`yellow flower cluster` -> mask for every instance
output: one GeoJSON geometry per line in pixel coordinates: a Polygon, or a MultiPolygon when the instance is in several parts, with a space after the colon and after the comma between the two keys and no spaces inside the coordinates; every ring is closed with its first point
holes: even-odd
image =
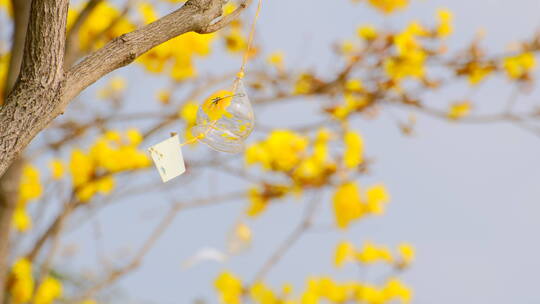
{"type": "Polygon", "coordinates": [[[358,27],[357,32],[358,36],[363,39],[367,41],[375,40],[373,39],[377,38],[377,34],[378,35],[377,31],[375,27],[371,25],[366,25],[358,27]]]}
{"type": "Polygon", "coordinates": [[[355,302],[372,304],[393,303],[409,303],[412,298],[412,291],[400,281],[395,278],[389,279],[381,288],[370,284],[364,284],[359,282],[353,281],[341,283],[335,281],[329,277],[316,277],[308,280],[306,289],[302,295],[300,303],[305,304],[314,304],[319,303],[322,299],[332,303],[338,303],[355,302]]]}
{"type": "Polygon", "coordinates": [[[243,291],[242,281],[233,274],[229,272],[223,272],[215,279],[214,285],[219,294],[220,303],[229,304],[240,304],[243,291]]]}
{"type": "MultiPolygon", "coordinates": [[[[137,62],[141,63],[150,73],[161,73],[166,72],[173,80],[180,81],[196,76],[197,72],[193,62],[194,58],[198,56],[202,57],[210,55],[211,49],[211,44],[215,38],[215,34],[207,34],[203,35],[193,32],[189,32],[166,42],[155,47],[137,59],[137,62]]],[[[157,14],[150,3],[141,3],[138,8],[146,24],[157,20],[157,14]]]]}
{"type": "Polygon", "coordinates": [[[484,63],[476,62],[472,62],[467,66],[466,71],[468,76],[468,80],[471,85],[476,85],[483,81],[486,77],[494,71],[494,67],[492,65],[484,63]]]}
{"type": "Polygon", "coordinates": [[[426,36],[428,33],[420,24],[413,22],[402,32],[393,36],[393,42],[396,48],[397,54],[394,56],[385,59],[384,65],[386,72],[392,80],[397,81],[407,77],[417,78],[420,79],[424,77],[425,71],[425,67],[424,65],[427,55],[422,46],[417,38],[422,36],[426,36]]]}
{"type": "Polygon", "coordinates": [[[281,291],[277,292],[273,290],[264,283],[259,281],[250,286],[243,286],[241,280],[233,274],[229,272],[224,272],[219,275],[214,284],[219,294],[220,303],[229,304],[241,304],[243,297],[248,298],[254,303],[261,304],[316,304],[324,301],[330,303],[344,303],[353,302],[372,304],[395,303],[409,303],[412,298],[412,291],[400,281],[395,278],[390,278],[383,286],[379,287],[369,284],[353,281],[343,283],[335,281],[331,278],[326,276],[320,277],[312,277],[307,279],[305,290],[297,296],[292,295],[292,291],[293,287],[289,284],[284,284],[281,291]]]}
{"type": "Polygon", "coordinates": [[[106,194],[110,193],[114,187],[114,179],[111,174],[123,171],[140,169],[150,165],[150,161],[146,154],[138,150],[138,146],[142,140],[141,134],[136,129],[131,129],[122,134],[116,131],[108,131],[98,138],[90,149],[88,153],[78,149],[72,151],[69,167],[77,197],[80,201],[85,202],[92,198],[96,193],[106,194]]]}
{"type": "Polygon", "coordinates": [[[262,186],[262,190],[257,188],[249,188],[248,193],[249,205],[246,211],[246,215],[253,217],[260,215],[261,213],[265,211],[271,199],[278,199],[283,197],[292,190],[291,188],[283,185],[274,185],[266,184],[262,186]]]}
{"type": "Polygon", "coordinates": [[[268,139],[253,144],[246,149],[245,156],[247,165],[260,164],[264,169],[268,170],[288,172],[297,166],[305,155],[308,146],[309,140],[305,137],[288,130],[273,130],[267,138],[268,139]]]}
{"type": "Polygon", "coordinates": [[[371,242],[365,242],[360,250],[357,250],[353,244],[349,242],[343,241],[336,246],[334,258],[334,265],[337,267],[342,267],[345,263],[358,261],[363,264],[373,264],[379,262],[383,262],[396,266],[394,267],[403,268],[408,267],[414,259],[415,253],[414,247],[407,243],[400,244],[397,249],[397,255],[394,256],[388,248],[384,246],[380,246],[376,245],[371,242]]]}
{"type": "Polygon", "coordinates": [[[51,304],[57,299],[62,296],[63,289],[61,282],[51,276],[47,276],[39,286],[36,291],[35,298],[34,296],[33,304],[51,304]]]}
{"type": "Polygon", "coordinates": [[[137,62],[141,63],[150,73],[158,73],[167,72],[172,79],[179,81],[196,76],[197,74],[196,69],[193,63],[193,59],[197,56],[203,57],[209,55],[211,50],[211,44],[215,37],[214,33],[202,35],[194,32],[190,32],[175,38],[154,48],[137,59],[137,62]]]}
{"type": "Polygon", "coordinates": [[[328,110],[328,112],[332,114],[333,117],[338,120],[345,120],[351,114],[362,110],[369,104],[368,100],[364,94],[363,84],[360,79],[350,79],[345,83],[344,92],[344,103],[337,106],[328,110]]]}
{"type": "Polygon", "coordinates": [[[333,196],[333,206],[336,225],[340,228],[344,229],[348,227],[350,223],[370,214],[378,215],[384,213],[384,205],[390,200],[384,185],[375,185],[367,188],[364,195],[361,195],[360,190],[357,184],[353,182],[346,182],[338,186],[333,196]]]}
{"type": "Polygon", "coordinates": [[[13,16],[13,9],[10,0],[0,0],[0,9],[5,9],[10,17],[13,16]]]}
{"type": "Polygon", "coordinates": [[[438,25],[436,30],[437,34],[437,36],[443,38],[449,36],[453,31],[453,24],[452,22],[453,18],[453,14],[447,9],[439,9],[437,12],[438,25]]]}
{"type": "Polygon", "coordinates": [[[507,57],[504,59],[503,66],[505,70],[508,77],[514,79],[523,79],[528,77],[530,71],[536,66],[536,58],[532,52],[527,52],[513,56],[507,57]]]}
{"type": "Polygon", "coordinates": [[[404,9],[408,4],[410,0],[368,0],[369,4],[371,5],[378,10],[384,13],[385,14],[390,14],[398,10],[404,9]]]}
{"type": "Polygon", "coordinates": [[[32,273],[32,265],[30,261],[24,258],[20,259],[16,260],[12,267],[9,282],[10,280],[10,284],[9,291],[12,299],[15,304],[25,303],[30,301],[32,297],[34,288],[34,279],[32,273]]]}
{"type": "MultiPolygon", "coordinates": [[[[237,19],[231,23],[229,28],[227,32],[223,36],[226,49],[232,53],[241,53],[247,49],[247,44],[246,35],[242,31],[242,22],[237,19]]],[[[225,16],[230,14],[236,9],[236,5],[232,2],[228,2],[223,8],[223,15],[225,16]]]]}
{"type": "Polygon", "coordinates": [[[34,167],[32,165],[26,164],[22,170],[21,180],[19,186],[19,196],[13,216],[13,224],[18,231],[26,231],[32,227],[32,221],[27,212],[27,203],[38,198],[42,195],[43,189],[40,179],[39,171],[34,167]]]}
{"type": "MultiPolygon", "coordinates": [[[[82,26],[80,27],[78,36],[79,48],[84,51],[94,50],[99,48],[109,41],[123,34],[131,31],[135,29],[135,26],[126,18],[122,16],[122,12],[107,1],[101,1],[90,14],[82,26]]],[[[68,15],[68,31],[71,27],[77,18],[80,9],[76,9],[70,8],[68,15]]]]}

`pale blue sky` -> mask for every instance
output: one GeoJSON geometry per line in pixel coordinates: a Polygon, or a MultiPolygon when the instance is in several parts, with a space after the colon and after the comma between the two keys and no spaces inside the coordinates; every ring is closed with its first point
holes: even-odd
{"type": "MultiPolygon", "coordinates": [[[[373,174],[360,180],[362,184],[385,182],[392,196],[386,216],[365,220],[348,231],[310,234],[301,240],[270,273],[268,281],[275,286],[287,281],[301,288],[306,276],[329,274],[344,279],[357,277],[356,269],[336,271],[331,265],[334,245],[341,239],[349,239],[358,244],[367,239],[393,247],[403,240],[416,245],[418,255],[416,263],[402,278],[415,290],[414,303],[430,304],[471,303],[540,303],[540,295],[536,292],[540,270],[540,245],[535,233],[539,228],[540,138],[507,124],[464,125],[446,122],[419,115],[416,137],[402,137],[388,113],[384,111],[375,121],[355,120],[355,127],[364,134],[367,154],[374,157],[373,174]]],[[[492,52],[503,51],[512,40],[529,37],[539,24],[540,2],[535,0],[452,0],[412,0],[412,5],[405,12],[386,18],[363,4],[353,6],[346,0],[265,0],[257,36],[266,50],[285,50],[288,64],[297,67],[316,67],[318,72],[335,71],[329,45],[338,39],[352,37],[357,26],[366,23],[397,28],[414,19],[432,23],[437,7],[448,7],[455,15],[455,33],[449,41],[450,46],[461,46],[472,38],[479,27],[486,30],[486,44],[492,52]]],[[[120,284],[135,300],[150,300],[154,303],[186,303],[202,296],[210,303],[218,303],[211,285],[219,270],[230,269],[248,280],[294,226],[301,215],[302,206],[293,202],[273,207],[262,217],[252,222],[255,240],[251,250],[223,264],[208,262],[187,270],[181,268],[181,262],[204,246],[223,247],[229,229],[246,204],[244,200],[225,205],[198,210],[181,215],[148,256],[141,268],[120,284]]],[[[209,189],[207,181],[219,181],[212,191],[223,191],[239,182],[205,172],[204,183],[182,186],[187,180],[177,179],[179,190],[172,194],[144,196],[117,204],[105,210],[101,222],[107,247],[111,253],[119,248],[136,244],[154,223],[163,205],[179,195],[200,197],[209,189]]],[[[131,80],[129,97],[141,107],[150,109],[157,106],[152,99],[156,90],[163,86],[135,66],[118,72],[131,80]]],[[[266,125],[283,126],[310,119],[303,108],[277,107],[270,112],[256,113],[260,122],[266,125]]],[[[495,111],[508,92],[502,80],[493,80],[474,96],[483,111],[495,111]]],[[[69,235],[66,241],[82,243],[82,254],[69,265],[91,267],[93,259],[92,228],[88,226],[69,235]]],[[[467,93],[466,87],[457,86],[429,97],[434,105],[441,106],[467,93]]],[[[204,67],[216,73],[230,71],[238,61],[218,54],[204,67]]],[[[327,215],[330,200],[327,195],[324,202],[327,215]]],[[[538,94],[534,92],[525,99],[534,101],[538,94]]],[[[321,222],[330,222],[330,217],[322,217],[321,222]]],[[[386,109],[398,114],[400,110],[386,109]]]]}

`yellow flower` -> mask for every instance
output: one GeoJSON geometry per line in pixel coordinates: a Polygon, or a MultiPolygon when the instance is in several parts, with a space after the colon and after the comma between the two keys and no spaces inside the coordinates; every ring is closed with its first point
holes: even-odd
{"type": "Polygon", "coordinates": [[[448,114],[448,118],[451,119],[456,120],[462,118],[466,116],[470,113],[471,107],[471,103],[468,101],[464,101],[462,102],[458,102],[451,105],[448,114]]]}
{"type": "Polygon", "coordinates": [[[153,7],[150,3],[139,3],[138,8],[139,13],[142,15],[145,24],[150,23],[156,20],[157,19],[157,15],[153,7]]]}
{"type": "Polygon", "coordinates": [[[348,227],[351,222],[360,218],[365,214],[365,209],[361,202],[360,195],[358,187],[355,183],[351,182],[347,182],[339,186],[334,194],[333,199],[333,204],[335,220],[338,227],[344,229],[348,227]]]}
{"type": "Polygon", "coordinates": [[[216,121],[225,115],[225,116],[230,115],[227,111],[227,109],[231,102],[233,93],[229,91],[225,90],[221,90],[216,92],[206,99],[202,106],[203,112],[207,114],[211,122],[212,121],[216,121]]]}
{"type": "Polygon", "coordinates": [[[267,62],[275,67],[279,70],[283,69],[284,61],[284,56],[283,52],[278,51],[271,54],[267,57],[267,62]]]}
{"type": "Polygon", "coordinates": [[[352,131],[347,131],[344,136],[345,148],[343,156],[344,163],[346,167],[351,168],[355,168],[363,162],[363,140],[361,136],[357,133],[352,131]]]}
{"type": "Polygon", "coordinates": [[[370,242],[365,242],[362,248],[362,250],[357,253],[357,259],[361,262],[365,264],[372,264],[377,262],[382,261],[390,263],[393,261],[393,257],[388,248],[382,246],[378,246],[370,242]]]}
{"type": "Polygon", "coordinates": [[[386,14],[388,14],[392,13],[397,10],[399,10],[405,8],[408,4],[409,0],[368,0],[369,4],[371,5],[380,11],[386,14]]]}
{"type": "Polygon", "coordinates": [[[19,206],[15,208],[12,219],[14,227],[19,231],[24,232],[31,228],[32,226],[32,222],[31,218],[24,207],[19,207],[19,206]]]}
{"type": "Polygon", "coordinates": [[[488,65],[484,65],[474,62],[469,65],[468,78],[468,80],[471,85],[475,85],[480,83],[484,78],[493,72],[494,68],[488,65]]]}
{"type": "Polygon", "coordinates": [[[387,281],[385,286],[382,291],[386,301],[398,300],[402,303],[410,303],[412,296],[412,291],[406,286],[396,278],[392,278],[387,281]]]}
{"type": "Polygon", "coordinates": [[[163,104],[169,104],[171,96],[171,92],[168,90],[160,90],[159,92],[158,90],[157,97],[158,101],[159,101],[163,104]]]}
{"type": "Polygon", "coordinates": [[[337,267],[342,267],[345,263],[350,261],[354,261],[355,253],[355,249],[353,244],[349,242],[343,241],[337,245],[335,252],[334,265],[337,267]]]}
{"type": "Polygon", "coordinates": [[[407,243],[403,243],[398,246],[398,251],[400,256],[402,267],[406,267],[412,263],[415,257],[415,251],[414,247],[410,244],[407,243]]]}
{"type": "Polygon", "coordinates": [[[58,159],[54,159],[49,162],[49,166],[51,170],[52,174],[52,178],[56,180],[60,179],[64,176],[65,170],[64,165],[62,161],[58,159]]]}
{"type": "Polygon", "coordinates": [[[130,145],[135,146],[137,146],[142,142],[143,138],[142,134],[137,129],[133,128],[126,130],[126,136],[130,145]]]}
{"type": "Polygon", "coordinates": [[[437,16],[439,24],[438,23],[437,31],[437,35],[440,37],[446,37],[450,35],[452,33],[453,29],[452,24],[453,16],[451,12],[447,9],[439,9],[437,12],[437,16]]]}
{"type": "Polygon", "coordinates": [[[214,285],[218,292],[219,293],[220,303],[229,304],[241,304],[242,288],[242,281],[230,272],[223,272],[215,279],[214,285]]]}
{"type": "Polygon", "coordinates": [[[266,208],[268,204],[268,200],[262,196],[261,192],[256,188],[250,188],[248,191],[248,196],[250,204],[246,212],[247,216],[255,217],[261,214],[266,208]]]}
{"type": "Polygon", "coordinates": [[[279,303],[279,302],[274,292],[263,283],[261,282],[256,282],[250,289],[250,295],[252,299],[253,299],[255,303],[266,304],[275,304],[279,303]]]}
{"type": "Polygon", "coordinates": [[[508,77],[511,78],[516,79],[524,77],[536,66],[536,59],[533,52],[526,52],[521,54],[514,56],[507,57],[504,59],[503,66],[506,71],[508,77]]]}
{"type": "Polygon", "coordinates": [[[377,36],[377,31],[375,27],[371,25],[366,25],[358,27],[357,32],[359,37],[364,39],[368,41],[374,40],[377,36]]]}
{"type": "Polygon", "coordinates": [[[229,33],[225,35],[224,40],[225,38],[225,43],[226,49],[230,52],[234,53],[241,52],[245,50],[247,46],[247,42],[242,33],[238,29],[234,29],[229,32],[229,33]]]}
{"type": "Polygon", "coordinates": [[[32,265],[30,261],[25,258],[20,258],[16,260],[12,267],[11,274],[11,278],[12,283],[9,290],[11,297],[12,301],[17,304],[29,302],[31,298],[33,293],[34,287],[34,281],[32,273],[32,265]]]}
{"type": "Polygon", "coordinates": [[[385,211],[383,205],[389,201],[389,196],[386,189],[383,185],[377,185],[369,187],[366,191],[367,201],[367,208],[370,213],[377,214],[381,214],[385,211]]]}
{"type": "Polygon", "coordinates": [[[39,172],[36,167],[28,164],[23,167],[20,185],[19,186],[19,198],[21,202],[27,202],[27,201],[39,198],[42,194],[43,189],[40,180],[40,176],[39,172]]]}
{"type": "Polygon", "coordinates": [[[187,126],[191,126],[195,125],[197,117],[198,105],[195,101],[187,101],[182,107],[179,113],[180,117],[184,120],[187,126]]]}
{"type": "Polygon", "coordinates": [[[346,82],[345,86],[345,89],[350,92],[361,92],[363,89],[362,81],[359,79],[350,79],[346,82]]]}
{"type": "Polygon", "coordinates": [[[288,130],[280,130],[278,129],[271,132],[266,140],[251,145],[246,151],[246,162],[248,165],[257,163],[263,166],[264,169],[271,169],[273,170],[287,172],[295,168],[301,161],[308,144],[308,139],[288,130]]]}
{"type": "Polygon", "coordinates": [[[33,304],[50,304],[54,302],[58,298],[62,296],[62,286],[61,282],[54,278],[49,276],[47,276],[36,290],[36,294],[33,301],[33,304]]]}
{"type": "Polygon", "coordinates": [[[78,149],[74,149],[72,152],[70,162],[70,171],[73,181],[74,186],[76,187],[80,186],[85,183],[88,182],[93,174],[94,169],[94,165],[92,159],[86,154],[82,151],[78,149]]]}

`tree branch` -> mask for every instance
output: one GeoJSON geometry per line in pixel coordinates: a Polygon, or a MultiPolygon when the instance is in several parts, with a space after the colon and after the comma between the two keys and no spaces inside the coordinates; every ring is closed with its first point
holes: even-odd
{"type": "Polygon", "coordinates": [[[132,62],[137,58],[154,47],[180,35],[192,31],[199,32],[222,14],[223,0],[190,0],[184,6],[170,14],[127,34],[122,35],[88,56],[68,71],[65,89],[62,99],[62,107],[61,112],[67,103],[84,89],[105,75],[132,62]]]}

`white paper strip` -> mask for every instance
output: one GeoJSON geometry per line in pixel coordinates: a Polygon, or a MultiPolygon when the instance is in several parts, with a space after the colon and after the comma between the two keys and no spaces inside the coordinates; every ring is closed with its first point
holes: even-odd
{"type": "Polygon", "coordinates": [[[149,148],[148,150],[160,175],[163,182],[166,182],[184,173],[185,171],[185,165],[180,145],[179,136],[175,135],[149,148]]]}

